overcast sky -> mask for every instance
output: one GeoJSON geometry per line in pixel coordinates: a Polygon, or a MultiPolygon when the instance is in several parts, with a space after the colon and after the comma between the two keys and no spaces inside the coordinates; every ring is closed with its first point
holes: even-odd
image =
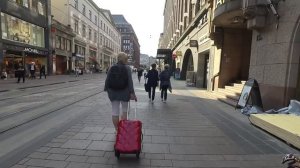
{"type": "Polygon", "coordinates": [[[163,11],[165,3],[165,0],[94,0],[95,3],[101,8],[110,10],[112,14],[120,14],[124,15],[126,20],[132,25],[137,36],[139,41],[140,45],[141,54],[147,54],[151,56],[156,56],[156,51],[158,47],[159,36],[163,31],[163,11]]]}

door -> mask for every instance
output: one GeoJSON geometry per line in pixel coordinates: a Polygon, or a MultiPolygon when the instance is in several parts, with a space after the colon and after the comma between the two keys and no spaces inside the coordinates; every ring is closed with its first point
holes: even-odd
{"type": "Polygon", "coordinates": [[[207,88],[207,86],[209,79],[209,55],[207,54],[205,55],[205,59],[204,64],[205,62],[204,67],[204,79],[203,88],[207,88]]]}

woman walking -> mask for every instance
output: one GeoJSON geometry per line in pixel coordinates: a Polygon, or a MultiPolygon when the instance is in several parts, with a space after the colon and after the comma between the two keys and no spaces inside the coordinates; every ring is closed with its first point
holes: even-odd
{"type": "Polygon", "coordinates": [[[128,105],[130,100],[134,100],[137,101],[136,95],[135,95],[132,77],[131,70],[129,66],[125,64],[127,64],[128,56],[124,53],[122,52],[118,54],[118,63],[114,65],[108,70],[107,77],[105,83],[104,91],[108,91],[108,96],[111,102],[112,106],[112,121],[116,130],[117,130],[119,121],[120,111],[120,105],[122,105],[121,112],[122,112],[121,117],[123,119],[127,119],[127,111],[128,105]]]}
{"type": "Polygon", "coordinates": [[[154,103],[155,96],[155,92],[156,88],[158,85],[159,78],[158,75],[158,71],[156,69],[156,64],[152,64],[151,66],[152,68],[153,69],[149,70],[146,76],[147,79],[148,77],[147,84],[147,85],[150,89],[148,93],[149,99],[150,102],[154,103]]]}
{"type": "Polygon", "coordinates": [[[161,94],[161,98],[162,102],[166,102],[167,98],[167,93],[168,89],[169,89],[171,93],[171,89],[172,91],[170,79],[171,75],[169,71],[169,66],[167,63],[164,68],[164,71],[161,72],[159,76],[160,80],[160,86],[161,94]]]}

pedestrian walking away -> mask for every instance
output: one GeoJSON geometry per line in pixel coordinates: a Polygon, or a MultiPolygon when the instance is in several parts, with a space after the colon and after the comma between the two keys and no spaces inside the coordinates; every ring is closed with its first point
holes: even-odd
{"type": "Polygon", "coordinates": [[[19,63],[18,68],[15,72],[15,76],[18,78],[17,83],[19,83],[21,78],[22,78],[24,84],[25,82],[25,69],[23,65],[21,64],[23,63],[19,63]]]}
{"type": "Polygon", "coordinates": [[[30,77],[31,79],[35,79],[36,78],[35,75],[36,67],[35,62],[32,62],[30,66],[30,77]]]}
{"type": "Polygon", "coordinates": [[[78,77],[79,75],[79,67],[77,66],[75,66],[75,77],[78,77]]]}
{"type": "Polygon", "coordinates": [[[171,82],[170,81],[171,75],[169,70],[169,66],[170,65],[166,64],[163,71],[161,72],[159,76],[160,80],[160,86],[161,94],[161,98],[162,102],[166,102],[167,100],[167,91],[170,90],[168,91],[172,92],[171,82]]]}
{"type": "Polygon", "coordinates": [[[146,82],[146,78],[147,72],[145,69],[144,75],[144,79],[146,82]]]}
{"type": "Polygon", "coordinates": [[[155,96],[155,92],[156,88],[158,85],[159,78],[158,75],[158,71],[156,69],[156,64],[152,64],[151,66],[152,68],[153,69],[149,70],[146,76],[147,80],[147,85],[150,89],[148,93],[149,99],[150,102],[154,103],[155,96]]]}
{"type": "Polygon", "coordinates": [[[40,70],[40,80],[43,75],[46,80],[46,72],[45,65],[42,65],[42,66],[40,70]]]}
{"type": "Polygon", "coordinates": [[[118,54],[118,63],[112,66],[108,71],[107,76],[105,82],[104,91],[107,91],[109,99],[110,99],[112,107],[112,121],[117,132],[118,125],[120,118],[120,104],[121,106],[122,113],[121,115],[121,119],[127,119],[127,113],[128,103],[130,100],[134,100],[137,101],[137,100],[134,89],[131,71],[131,68],[127,65],[128,57],[126,53],[122,52],[118,54]]]}
{"type": "Polygon", "coordinates": [[[7,80],[8,76],[7,71],[6,73],[6,69],[3,69],[1,73],[1,79],[6,80],[7,80]]]}
{"type": "Polygon", "coordinates": [[[139,83],[140,83],[141,77],[142,75],[143,77],[143,71],[144,71],[141,67],[139,70],[138,68],[138,73],[137,74],[139,83]]]}

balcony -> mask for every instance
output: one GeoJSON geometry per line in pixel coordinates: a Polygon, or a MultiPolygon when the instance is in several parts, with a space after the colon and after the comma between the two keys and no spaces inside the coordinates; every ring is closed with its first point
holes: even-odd
{"type": "Polygon", "coordinates": [[[216,2],[216,7],[214,12],[214,16],[213,23],[217,26],[221,27],[238,28],[246,28],[246,21],[245,23],[243,17],[242,4],[243,0],[219,0],[217,1],[216,2]]]}

